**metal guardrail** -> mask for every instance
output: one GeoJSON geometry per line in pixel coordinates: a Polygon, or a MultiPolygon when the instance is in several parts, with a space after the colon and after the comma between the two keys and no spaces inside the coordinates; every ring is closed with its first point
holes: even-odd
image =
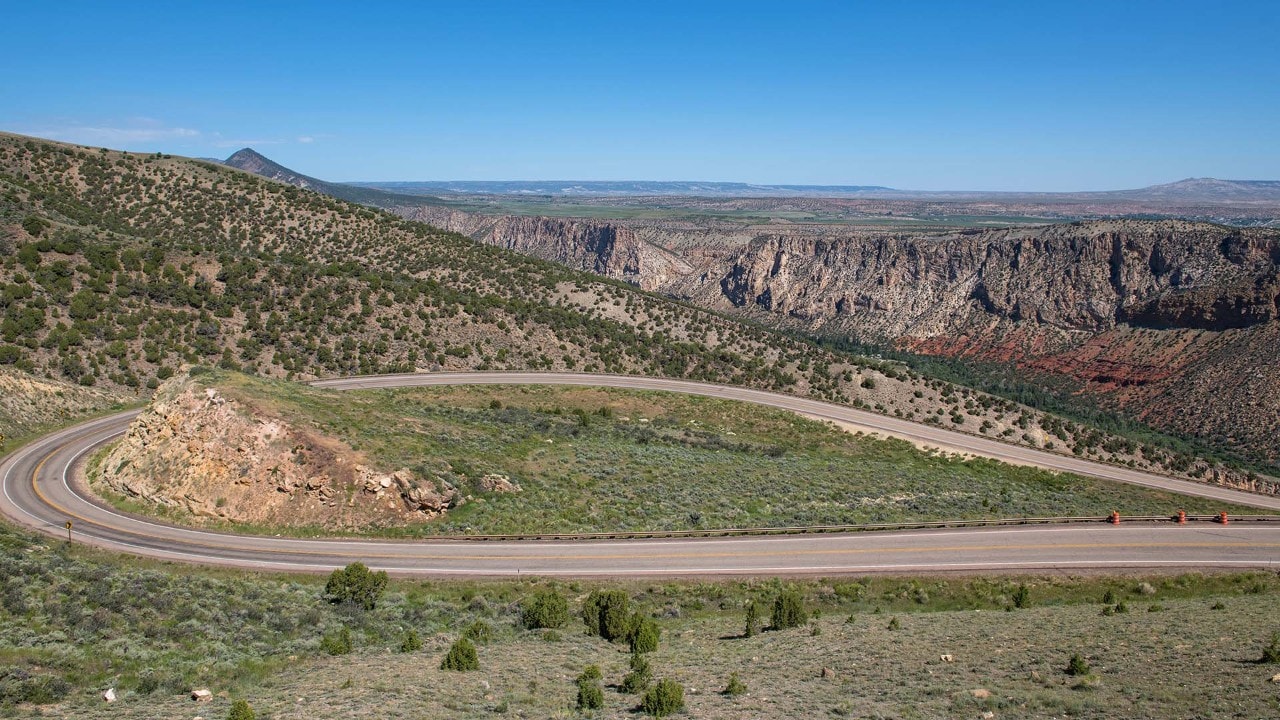
{"type": "MultiPolygon", "coordinates": [[[[436,540],[485,541],[566,541],[589,540],[722,537],[848,533],[899,530],[1095,523],[1103,524],[1111,522],[1111,516],[1082,516],[1078,517],[1043,517],[984,520],[955,520],[845,525],[702,529],[657,531],[634,531],[587,533],[545,533],[437,536],[429,539],[436,540]]],[[[1176,523],[1181,519],[1175,514],[1155,516],[1121,516],[1120,521],[1126,524],[1136,522],[1153,523],[1157,522],[1176,523]]],[[[1250,522],[1280,522],[1280,515],[1228,515],[1229,523],[1250,522]]],[[[1222,524],[1221,514],[1203,515],[1188,515],[1184,516],[1187,522],[1206,522],[1222,524]]]]}

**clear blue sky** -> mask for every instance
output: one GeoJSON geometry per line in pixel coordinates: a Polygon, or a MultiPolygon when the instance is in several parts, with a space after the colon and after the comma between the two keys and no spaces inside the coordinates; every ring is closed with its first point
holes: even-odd
{"type": "Polygon", "coordinates": [[[960,2],[524,2],[380,2],[0,2],[6,68],[0,75],[0,129],[117,148],[222,157],[246,144],[299,171],[334,180],[494,179],[694,179],[769,183],[874,184],[913,189],[1113,189],[1201,176],[1280,180],[1280,3],[1276,0],[1193,2],[960,2]]]}

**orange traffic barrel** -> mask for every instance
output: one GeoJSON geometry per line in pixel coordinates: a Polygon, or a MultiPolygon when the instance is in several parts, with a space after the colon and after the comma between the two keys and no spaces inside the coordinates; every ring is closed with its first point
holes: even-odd
{"type": "Polygon", "coordinates": [[[1227,512],[1223,511],[1218,514],[1217,521],[1221,524],[1226,525],[1229,521],[1227,512]]]}
{"type": "Polygon", "coordinates": [[[1185,510],[1179,510],[1176,517],[1176,522],[1179,524],[1186,524],[1187,520],[1185,510]]]}
{"type": "Polygon", "coordinates": [[[1120,523],[1120,514],[1116,511],[1113,510],[1109,516],[1108,521],[1110,524],[1117,525],[1120,523]]]}

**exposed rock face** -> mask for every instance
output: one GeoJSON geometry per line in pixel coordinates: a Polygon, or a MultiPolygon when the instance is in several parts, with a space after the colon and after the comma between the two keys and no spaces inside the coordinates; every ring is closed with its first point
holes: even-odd
{"type": "Polygon", "coordinates": [[[656,290],[693,271],[693,266],[676,254],[640,239],[631,229],[620,225],[596,221],[524,216],[493,216],[475,215],[437,207],[398,208],[402,215],[467,235],[476,240],[631,283],[644,289],[656,290]]]}
{"type": "Polygon", "coordinates": [[[519,492],[522,488],[517,484],[512,482],[508,476],[494,473],[489,473],[480,478],[479,483],[480,487],[484,490],[490,492],[506,493],[519,492]]]}
{"type": "Polygon", "coordinates": [[[1280,233],[1175,221],[1101,221],[1022,229],[923,235],[862,235],[822,238],[779,235],[755,240],[717,272],[669,289],[703,304],[766,317],[807,330],[890,342],[920,352],[1018,363],[1033,369],[1069,376],[1116,407],[1157,425],[1196,434],[1280,461],[1280,261],[1280,233]]]}
{"type": "MultiPolygon", "coordinates": [[[[1251,326],[1280,318],[1280,234],[1269,231],[1244,231],[1183,222],[1104,221],[1025,229],[926,235],[861,235],[827,238],[770,237],[756,240],[724,269],[719,289],[725,303],[738,307],[751,305],[810,321],[838,320],[863,334],[888,338],[956,335],[959,330],[1025,322],[1044,328],[1047,335],[1101,332],[1123,323],[1147,327],[1223,330],[1251,326]]],[[[703,291],[699,299],[714,301],[703,291]]]]}
{"type": "Polygon", "coordinates": [[[407,469],[384,473],[364,465],[361,455],[338,440],[288,425],[283,421],[182,377],[162,385],[151,405],[134,422],[122,441],[102,460],[99,479],[116,492],[165,506],[180,507],[195,515],[271,525],[345,527],[374,523],[391,524],[436,517],[463,501],[457,489],[443,479],[419,477],[407,469]]]}

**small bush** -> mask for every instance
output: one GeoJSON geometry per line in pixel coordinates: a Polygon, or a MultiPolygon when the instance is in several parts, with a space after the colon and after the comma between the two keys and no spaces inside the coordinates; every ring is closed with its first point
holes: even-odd
{"type": "Polygon", "coordinates": [[[478,670],[480,666],[475,645],[464,637],[456,641],[450,648],[440,666],[441,670],[458,671],[469,671],[478,670]]]}
{"type": "Polygon", "coordinates": [[[576,706],[578,710],[595,710],[604,707],[604,695],[603,690],[598,682],[589,682],[587,683],[578,683],[577,688],[576,706]]]}
{"type": "Polygon", "coordinates": [[[241,699],[233,702],[228,715],[228,720],[255,720],[256,715],[253,709],[245,700],[241,699]]]}
{"type": "Polygon", "coordinates": [[[630,664],[630,672],[623,679],[620,688],[623,692],[633,694],[643,692],[649,685],[652,679],[652,672],[650,662],[642,655],[636,654],[631,657],[630,664]]]}
{"type": "Polygon", "coordinates": [[[1020,584],[1012,595],[1012,602],[1014,607],[1020,609],[1024,609],[1031,606],[1031,602],[1029,588],[1024,584],[1020,584]]]}
{"type": "Polygon", "coordinates": [[[321,644],[321,650],[332,656],[336,656],[349,654],[353,648],[352,636],[349,628],[344,626],[341,630],[335,633],[326,634],[322,639],[321,644]]]}
{"type": "Polygon", "coordinates": [[[159,689],[160,685],[160,680],[153,672],[147,671],[139,676],[134,690],[140,695],[151,695],[159,689]]]}
{"type": "Polygon", "coordinates": [[[744,694],[748,691],[746,685],[741,681],[737,673],[732,673],[722,694],[731,697],[736,697],[744,694]]]}
{"type": "Polygon", "coordinates": [[[753,599],[748,605],[746,609],[745,625],[744,630],[744,637],[750,638],[754,636],[759,622],[759,612],[757,604],[753,599]]]}
{"type": "Polygon", "coordinates": [[[493,628],[489,624],[482,620],[476,620],[467,627],[464,631],[462,637],[478,644],[485,645],[489,644],[493,638],[493,628]]]}
{"type": "Polygon", "coordinates": [[[359,606],[366,610],[374,610],[386,587],[388,579],[386,571],[372,572],[360,562],[348,564],[345,568],[332,572],[325,586],[325,595],[333,603],[351,603],[359,606]]]}
{"type": "Polygon", "coordinates": [[[887,627],[889,630],[894,631],[901,629],[901,624],[898,618],[896,616],[892,617],[887,627]]]}
{"type": "Polygon", "coordinates": [[[630,638],[630,648],[632,653],[646,653],[656,651],[658,647],[661,631],[656,621],[651,618],[636,616],[632,622],[632,630],[630,638]]]}
{"type": "Polygon", "coordinates": [[[599,636],[609,641],[625,639],[629,638],[631,617],[629,613],[629,597],[625,591],[618,590],[610,591],[600,591],[596,590],[589,595],[583,606],[583,619],[587,626],[588,634],[599,636]]]}
{"type": "Polygon", "coordinates": [[[576,680],[577,692],[576,705],[579,710],[593,710],[602,708],[604,704],[604,697],[600,682],[603,677],[599,667],[593,664],[586,667],[576,680]]]}
{"type": "Polygon", "coordinates": [[[0,707],[23,703],[42,705],[54,703],[65,697],[71,690],[71,685],[60,677],[52,675],[33,675],[25,670],[17,667],[0,668],[0,707]]]}
{"type": "Polygon", "coordinates": [[[1116,603],[1117,599],[1115,593],[1113,589],[1108,589],[1104,595],[1102,601],[1104,604],[1111,605],[1116,603]]]}
{"type": "Polygon", "coordinates": [[[416,652],[421,649],[423,644],[421,638],[415,630],[409,629],[405,634],[400,647],[400,653],[411,653],[416,652]]]}
{"type": "Polygon", "coordinates": [[[684,690],[682,685],[674,680],[662,679],[646,692],[641,703],[641,708],[646,714],[656,717],[665,717],[680,711],[684,708],[683,696],[684,690]]]}
{"type": "Polygon", "coordinates": [[[35,215],[29,215],[22,221],[22,227],[27,234],[33,237],[39,237],[50,226],[49,222],[35,215]]]}
{"type": "Polygon", "coordinates": [[[771,629],[780,630],[797,627],[806,623],[808,618],[803,606],[803,601],[798,592],[788,591],[780,594],[774,602],[771,618],[771,629]]]}
{"type": "Polygon", "coordinates": [[[1280,664],[1280,631],[1272,634],[1269,645],[1265,647],[1258,662],[1262,664],[1280,664]]]}
{"type": "Polygon", "coordinates": [[[1071,657],[1065,669],[1065,673],[1069,676],[1083,676],[1087,675],[1091,672],[1091,668],[1085,659],[1078,653],[1074,653],[1071,657]]]}
{"type": "Polygon", "coordinates": [[[521,621],[523,626],[528,629],[559,628],[564,626],[569,621],[569,610],[567,600],[559,593],[553,590],[547,590],[536,594],[522,603],[521,612],[521,621]]]}

